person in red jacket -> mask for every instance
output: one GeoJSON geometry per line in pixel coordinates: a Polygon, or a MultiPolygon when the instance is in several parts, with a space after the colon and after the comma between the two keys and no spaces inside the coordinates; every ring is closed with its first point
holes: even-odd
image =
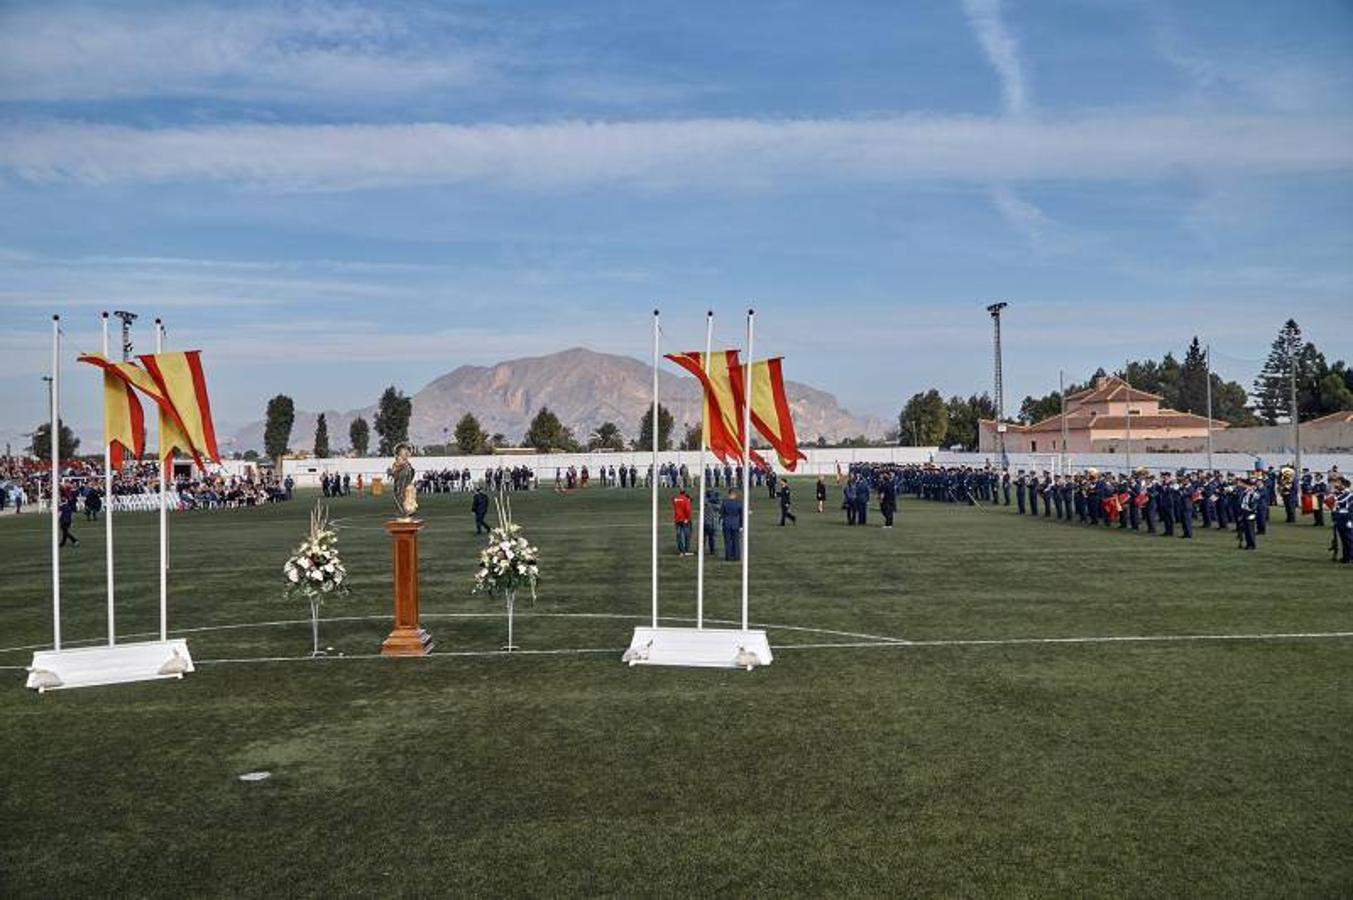
{"type": "Polygon", "coordinates": [[[692,508],[691,499],[683,487],[672,500],[673,513],[675,525],[677,551],[679,555],[686,556],[692,555],[690,549],[691,523],[692,508]]]}

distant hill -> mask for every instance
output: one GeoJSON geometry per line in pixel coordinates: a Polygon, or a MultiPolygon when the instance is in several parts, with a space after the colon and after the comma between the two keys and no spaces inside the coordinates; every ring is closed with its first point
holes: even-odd
{"type": "MultiPolygon", "coordinates": [[[[520,441],[532,418],[542,406],[548,406],[582,443],[604,421],[614,421],[629,440],[636,435],[639,422],[651,402],[651,366],[635,358],[575,348],[548,355],[506,361],[490,366],[463,366],[437,378],[414,394],[409,436],[419,445],[443,443],[445,427],[451,429],[465,412],[473,412],[487,433],[501,432],[514,444],[520,441]]],[[[789,380],[786,388],[800,441],[809,444],[820,435],[832,441],[860,434],[880,437],[884,427],[878,419],[857,416],[842,407],[832,394],[789,380]]],[[[659,389],[662,403],[671,411],[678,426],[699,421],[699,390],[694,379],[663,371],[660,375],[659,389]]],[[[345,412],[326,410],[331,447],[338,451],[348,447],[348,424],[359,414],[373,422],[375,406],[345,412]]],[[[223,451],[262,450],[263,422],[257,421],[238,430],[223,451]]],[[[297,410],[291,444],[297,450],[311,447],[318,413],[297,410]]]]}

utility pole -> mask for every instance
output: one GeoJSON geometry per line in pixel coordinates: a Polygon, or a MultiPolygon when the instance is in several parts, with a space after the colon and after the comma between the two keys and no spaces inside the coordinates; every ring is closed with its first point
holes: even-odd
{"type": "Polygon", "coordinates": [[[1295,455],[1295,471],[1299,474],[1302,470],[1302,454],[1300,438],[1299,411],[1297,395],[1297,383],[1296,379],[1297,359],[1296,355],[1289,350],[1290,413],[1292,426],[1292,436],[1295,455]]]}
{"type": "Polygon", "coordinates": [[[112,314],[121,320],[122,362],[130,361],[133,348],[131,337],[131,324],[138,318],[137,314],[119,309],[112,314]]]}
{"type": "Polygon", "coordinates": [[[1064,370],[1059,370],[1059,386],[1061,429],[1061,441],[1060,474],[1065,475],[1068,469],[1068,429],[1064,370]]]}
{"type": "Polygon", "coordinates": [[[1213,419],[1210,358],[1210,343],[1205,350],[1206,386],[1207,442],[1206,446],[1207,456],[1207,468],[1209,473],[1214,471],[1213,462],[1213,434],[1212,423],[1213,419]]]}
{"type": "Polygon", "coordinates": [[[1002,467],[1006,467],[1007,453],[1006,453],[1003,399],[1003,379],[1001,329],[1001,311],[1010,304],[1001,300],[986,307],[992,319],[994,327],[994,381],[997,441],[1002,467]]]}
{"type": "Polygon", "coordinates": [[[1132,436],[1131,431],[1132,401],[1131,396],[1132,390],[1129,378],[1128,362],[1125,361],[1123,382],[1126,386],[1127,404],[1125,409],[1126,433],[1126,472],[1132,473],[1132,436]]]}

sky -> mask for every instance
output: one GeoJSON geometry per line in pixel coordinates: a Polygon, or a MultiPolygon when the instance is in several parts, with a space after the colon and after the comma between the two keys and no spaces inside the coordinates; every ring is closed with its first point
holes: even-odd
{"type": "Polygon", "coordinates": [[[1194,334],[1213,346],[1218,370],[1248,385],[1283,320],[1294,316],[1329,356],[1353,359],[1353,5],[1345,0],[1234,3],[1117,0],[673,3],[159,3],[77,4],[0,0],[0,384],[0,439],[18,442],[44,417],[52,314],[64,317],[66,420],[84,428],[99,422],[97,381],[73,354],[97,347],[100,310],[137,311],[136,349],[151,349],[150,319],[164,317],[170,348],[203,350],[217,420],[226,427],[260,418],[267,396],[285,391],[304,409],[364,407],[389,383],[411,392],[451,368],[582,346],[647,358],[652,308],[662,309],[664,350],[699,348],[705,309],[715,309],[718,340],[741,344],[745,309],[757,308],[756,354],[784,355],[787,376],[833,392],[851,410],[892,419],[910,394],[935,385],[948,395],[992,389],[991,323],[983,307],[1003,299],[1006,406],[1129,359],[1179,352],[1194,334]]]}

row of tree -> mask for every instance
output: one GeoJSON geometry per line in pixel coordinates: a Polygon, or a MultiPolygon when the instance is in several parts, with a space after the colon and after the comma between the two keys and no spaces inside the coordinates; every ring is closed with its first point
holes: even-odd
{"type": "MultiPolygon", "coordinates": [[[[1353,368],[1340,359],[1331,365],[1313,343],[1305,339],[1297,322],[1288,319],[1275,339],[1268,357],[1249,392],[1238,382],[1226,380],[1210,370],[1206,352],[1195,335],[1181,361],[1168,351],[1161,360],[1130,361],[1114,373],[1138,389],[1160,395],[1164,407],[1202,416],[1209,414],[1209,380],[1211,417],[1238,427],[1289,422],[1294,388],[1299,420],[1308,420],[1343,410],[1353,410],[1353,368]]],[[[987,393],[945,398],[934,388],[912,395],[898,416],[898,429],[888,435],[902,445],[978,447],[978,419],[995,419],[995,404],[987,393]]],[[[1032,424],[1061,413],[1062,392],[1053,391],[1041,397],[1025,396],[1015,417],[1020,424],[1032,424]]],[[[1085,389],[1106,373],[1101,367],[1089,382],[1066,385],[1068,395],[1085,389]]]]}

